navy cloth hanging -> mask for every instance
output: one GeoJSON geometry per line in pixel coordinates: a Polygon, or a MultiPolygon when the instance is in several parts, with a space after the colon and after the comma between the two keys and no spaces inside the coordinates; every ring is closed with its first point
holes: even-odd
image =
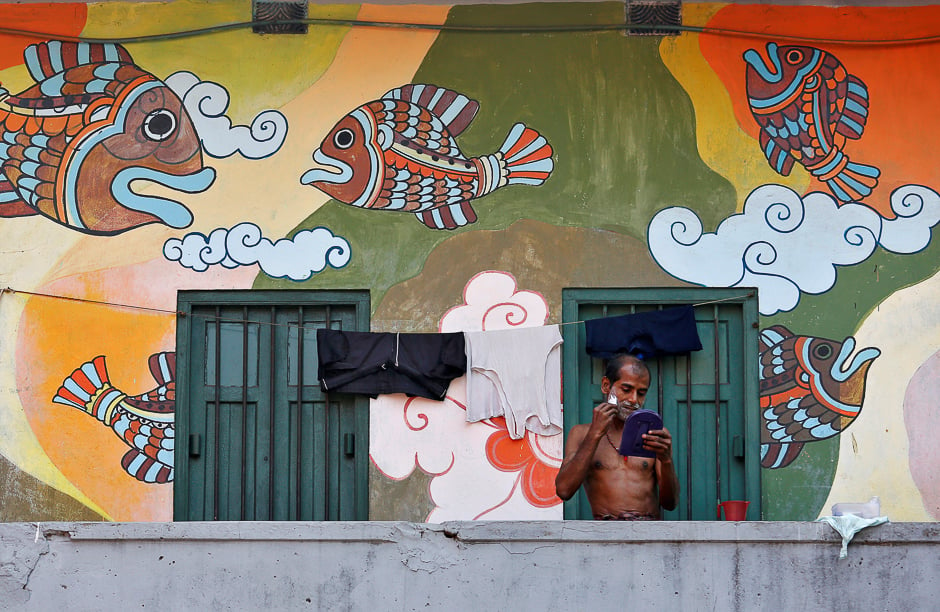
{"type": "Polygon", "coordinates": [[[466,372],[465,342],[463,333],[380,333],[317,329],[319,377],[321,390],[368,395],[374,397],[379,394],[402,393],[441,401],[445,396],[450,382],[466,372]]]}
{"type": "Polygon", "coordinates": [[[645,359],[667,355],[687,353],[694,350],[701,350],[702,346],[696,326],[693,306],[686,305],[666,309],[590,320],[585,321],[586,335],[586,351],[593,357],[608,359],[623,353],[633,354],[645,359]]]}

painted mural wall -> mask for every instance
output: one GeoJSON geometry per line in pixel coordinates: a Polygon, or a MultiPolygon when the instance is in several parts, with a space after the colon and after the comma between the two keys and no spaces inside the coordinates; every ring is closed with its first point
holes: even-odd
{"type": "MultiPolygon", "coordinates": [[[[940,520],[940,418],[931,401],[940,393],[940,176],[932,154],[940,129],[931,112],[940,102],[933,68],[940,60],[940,6],[847,8],[706,3],[682,6],[683,32],[668,36],[624,36],[622,3],[430,6],[310,5],[307,35],[258,35],[248,27],[217,27],[250,20],[250,1],[0,5],[0,369],[0,520],[171,520],[174,464],[176,290],[184,289],[369,289],[373,331],[436,332],[522,329],[560,323],[563,287],[743,286],[759,289],[761,450],[764,519],[805,520],[828,514],[832,503],[878,497],[891,520],[940,520]]],[[[372,400],[370,412],[370,517],[419,521],[563,518],[553,481],[562,457],[563,433],[527,431],[517,440],[501,415],[469,423],[466,379],[459,378],[441,402],[390,394],[372,400]]]]}

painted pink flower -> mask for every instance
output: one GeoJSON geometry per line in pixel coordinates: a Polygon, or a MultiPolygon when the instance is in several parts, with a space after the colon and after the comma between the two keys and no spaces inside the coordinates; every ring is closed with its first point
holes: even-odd
{"type": "Polygon", "coordinates": [[[463,291],[463,303],[449,310],[442,316],[439,328],[440,332],[471,331],[485,331],[544,325],[548,318],[548,304],[544,297],[537,292],[525,290],[517,290],[516,280],[511,274],[499,271],[485,271],[477,274],[469,280],[463,291]]]}
{"type": "MultiPolygon", "coordinates": [[[[555,495],[554,479],[561,462],[562,436],[539,436],[529,432],[520,440],[511,440],[503,417],[471,423],[466,422],[466,376],[452,381],[445,401],[437,402],[423,398],[408,398],[400,394],[379,396],[370,406],[370,455],[374,465],[386,477],[397,480],[405,478],[417,467],[432,477],[428,491],[433,507],[426,520],[430,522],[453,520],[556,520],[561,518],[561,500],[555,495]]],[[[537,292],[517,289],[515,278],[507,272],[484,271],[470,279],[464,289],[463,302],[447,311],[440,320],[440,332],[485,331],[545,325],[549,314],[547,300],[537,292]]]]}

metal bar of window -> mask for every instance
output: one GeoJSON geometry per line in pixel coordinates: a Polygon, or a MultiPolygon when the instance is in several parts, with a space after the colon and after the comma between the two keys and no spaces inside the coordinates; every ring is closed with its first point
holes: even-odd
{"type": "MultiPolygon", "coordinates": [[[[607,304],[603,304],[601,308],[601,317],[605,318],[609,316],[609,308],[607,304]]],[[[606,368],[607,360],[602,360],[602,377],[606,375],[606,368]]],[[[601,399],[602,403],[603,402],[607,401],[606,397],[601,399]]],[[[593,383],[593,373],[591,377],[592,385],[593,383]]]]}
{"type": "MultiPolygon", "coordinates": [[[[274,512],[275,485],[276,441],[276,386],[274,361],[276,353],[275,332],[273,325],[269,331],[269,356],[266,368],[269,381],[269,443],[268,451],[269,459],[269,475],[268,520],[276,520],[274,512]]],[[[276,320],[275,306],[271,306],[269,312],[270,322],[275,324],[276,320]]]]}
{"type": "Polygon", "coordinates": [[[714,346],[714,394],[715,416],[716,472],[716,503],[722,502],[721,481],[721,460],[722,456],[721,441],[721,434],[720,369],[719,313],[719,304],[713,304],[714,346]]]}
{"type": "MultiPolygon", "coordinates": [[[[330,503],[331,499],[330,492],[330,484],[331,477],[330,466],[330,412],[332,405],[330,395],[328,392],[324,394],[325,405],[324,406],[324,441],[325,447],[323,455],[324,459],[323,473],[324,477],[324,520],[330,520],[330,503]]],[[[332,329],[332,314],[330,306],[328,304],[325,308],[326,329],[332,329]]]]}
{"type": "Polygon", "coordinates": [[[240,509],[239,520],[246,520],[245,507],[247,484],[247,477],[246,473],[248,456],[247,449],[247,416],[248,394],[248,318],[249,314],[247,306],[243,306],[242,321],[242,388],[241,392],[242,400],[241,437],[241,477],[240,498],[240,509]]]}
{"type": "Polygon", "coordinates": [[[304,306],[298,305],[297,310],[298,329],[297,334],[297,377],[297,432],[296,439],[297,449],[295,465],[295,489],[296,501],[295,520],[302,520],[302,504],[303,428],[303,388],[304,382],[303,378],[304,368],[304,306]]]}
{"type": "MultiPolygon", "coordinates": [[[[664,393],[663,374],[664,369],[661,364],[661,363],[657,363],[657,369],[658,373],[657,380],[657,405],[658,411],[662,416],[663,410],[664,393]]],[[[659,310],[662,310],[662,305],[659,305],[659,310]]],[[[677,358],[673,357],[671,359],[675,360],[677,358]]]]}
{"type": "Polygon", "coordinates": [[[215,331],[214,362],[215,366],[214,379],[214,421],[213,480],[213,520],[219,520],[219,460],[220,446],[219,442],[220,430],[220,418],[221,372],[221,337],[222,333],[221,324],[221,307],[216,306],[214,323],[215,331]]]}
{"type": "Polygon", "coordinates": [[[693,459],[692,454],[692,432],[693,428],[692,417],[692,357],[690,352],[686,359],[686,450],[686,475],[685,490],[687,491],[686,500],[686,504],[687,520],[692,520],[692,492],[691,488],[693,459]]]}

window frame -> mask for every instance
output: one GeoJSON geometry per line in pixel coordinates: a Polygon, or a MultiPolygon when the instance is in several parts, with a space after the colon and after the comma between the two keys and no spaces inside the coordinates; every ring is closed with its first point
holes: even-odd
{"type": "MultiPolygon", "coordinates": [[[[354,308],[356,331],[370,331],[371,309],[371,298],[369,290],[307,290],[299,289],[277,290],[226,289],[222,290],[181,290],[177,292],[176,359],[176,397],[174,425],[176,438],[174,456],[173,521],[188,521],[190,512],[189,480],[190,428],[189,419],[192,395],[189,356],[192,350],[190,343],[192,329],[191,324],[194,308],[209,306],[260,306],[283,307],[309,306],[318,307],[340,305],[354,308]]],[[[355,396],[355,412],[363,411],[366,415],[365,440],[357,440],[357,447],[362,443],[365,467],[356,477],[356,486],[363,486],[361,501],[357,501],[357,514],[368,520],[369,505],[368,464],[368,421],[369,401],[367,397],[355,396]]]]}
{"type": "MultiPolygon", "coordinates": [[[[761,517],[760,418],[759,387],[759,317],[757,289],[752,287],[608,287],[604,288],[566,288],[562,289],[563,381],[564,434],[565,442],[573,425],[584,422],[580,415],[581,383],[579,373],[579,358],[585,350],[583,325],[577,325],[581,305],[661,305],[667,307],[671,305],[717,303],[742,304],[742,331],[743,415],[745,423],[744,456],[746,499],[751,502],[750,515],[761,517]]],[[[592,515],[582,486],[572,498],[564,502],[564,516],[566,520],[577,519],[592,515]]]]}

